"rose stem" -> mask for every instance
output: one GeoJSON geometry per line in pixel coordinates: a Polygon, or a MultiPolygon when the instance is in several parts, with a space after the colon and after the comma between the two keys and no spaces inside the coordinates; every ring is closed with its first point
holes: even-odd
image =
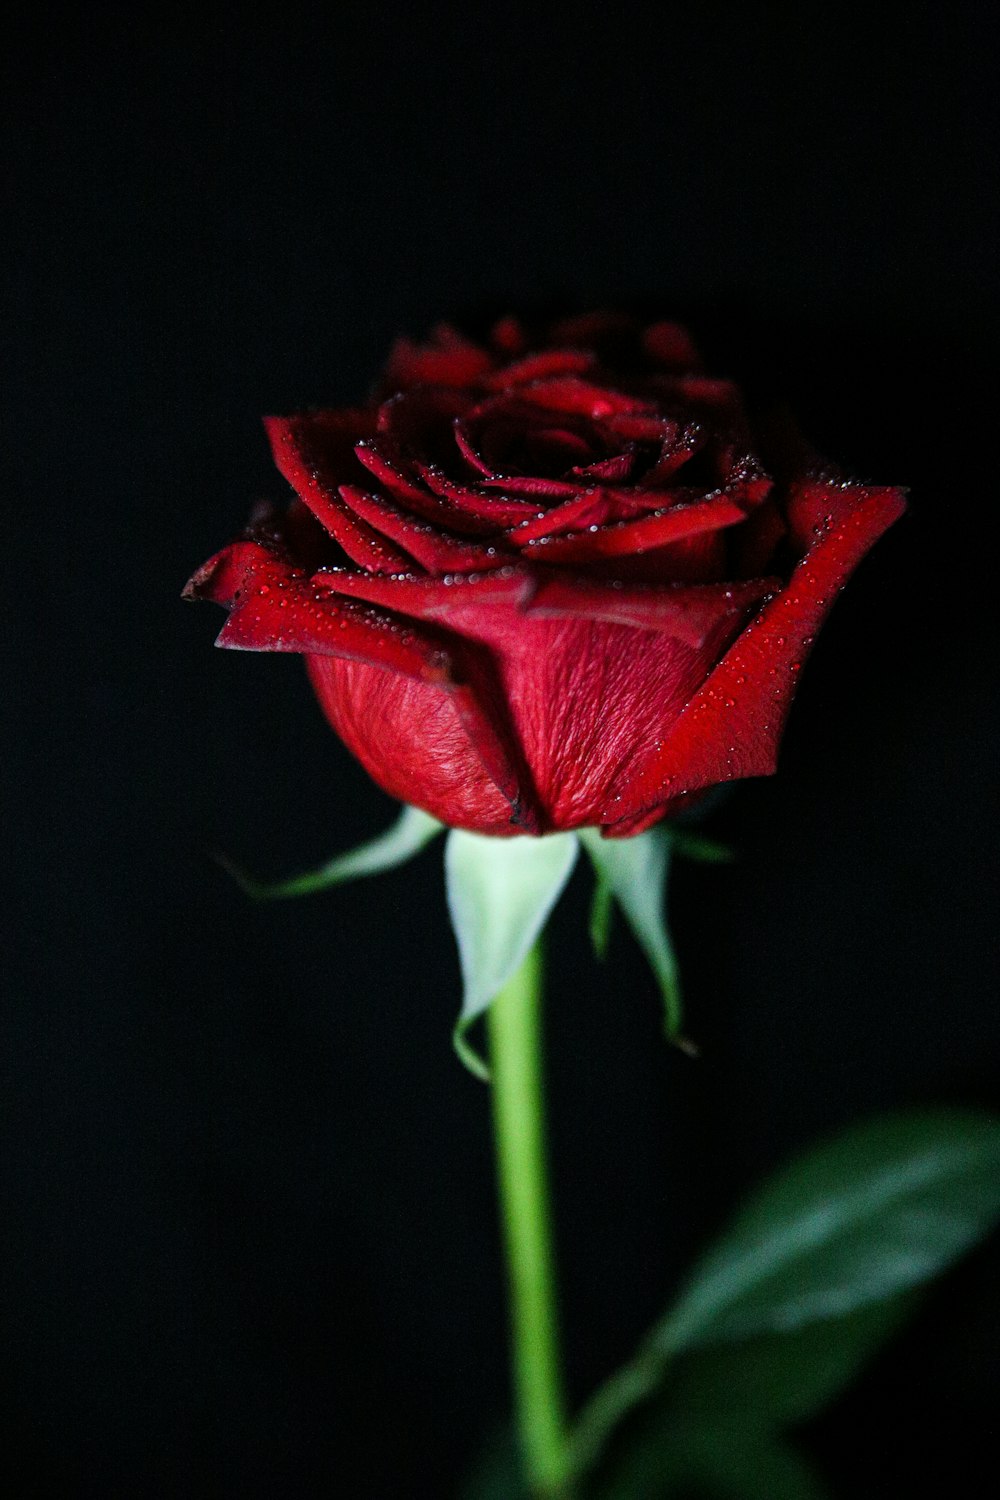
{"type": "Polygon", "coordinates": [[[546,1173],[541,1034],[542,953],[539,941],[495,999],[488,1012],[494,1125],[500,1201],[507,1255],[514,1388],[523,1457],[532,1492],[549,1500],[567,1500],[568,1449],[565,1401],[560,1367],[550,1204],[546,1173]]]}

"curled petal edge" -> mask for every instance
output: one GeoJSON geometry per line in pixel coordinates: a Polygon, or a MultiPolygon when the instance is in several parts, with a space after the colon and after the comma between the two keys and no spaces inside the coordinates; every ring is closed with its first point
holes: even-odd
{"type": "Polygon", "coordinates": [[[491,661],[472,642],[376,607],[366,601],[335,596],[315,587],[301,570],[291,566],[272,539],[246,538],[223,550],[198,570],[184,589],[184,598],[211,600],[229,609],[229,616],[215,644],[230,649],[334,656],[395,672],[447,692],[471,744],[492,781],[511,806],[512,821],[522,832],[533,833],[541,828],[537,803],[517,740],[508,723],[501,690],[493,680],[491,661]]]}
{"type": "MultiPolygon", "coordinates": [[[[658,750],[639,774],[611,789],[629,810],[606,830],[611,834],[626,826],[636,831],[666,800],[733,779],[774,774],[782,731],[794,694],[798,671],[832,602],[864,555],[906,508],[903,489],[830,483],[824,486],[824,520],[814,530],[813,543],[797,565],[787,585],[749,623],[671,727],[658,750]]],[[[819,487],[815,481],[809,482],[809,509],[815,510],[819,487]]],[[[789,500],[793,513],[805,493],[805,486],[789,500]]]]}

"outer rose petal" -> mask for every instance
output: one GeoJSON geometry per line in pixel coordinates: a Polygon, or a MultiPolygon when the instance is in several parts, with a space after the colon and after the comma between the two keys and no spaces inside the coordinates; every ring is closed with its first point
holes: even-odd
{"type": "Polygon", "coordinates": [[[555,574],[541,582],[524,607],[537,616],[586,618],[662,632],[699,648],[722,621],[730,616],[737,624],[749,606],[757,603],[766,595],[780,591],[780,579],[758,579],[740,583],[695,585],[675,584],[644,586],[555,574]]]}
{"type": "Polygon", "coordinates": [[[420,807],[447,823],[503,836],[520,830],[511,826],[511,806],[485,768],[448,696],[416,681],[332,657],[309,656],[306,663],[316,695],[333,729],[379,785],[392,796],[420,807]]]}
{"type": "Polygon", "coordinates": [[[510,729],[506,708],[489,660],[465,639],[416,625],[414,621],[374,608],[366,602],[332,596],[317,588],[282,556],[275,540],[249,538],[221,551],[194,575],[184,590],[186,598],[205,599],[228,606],[230,614],[216,644],[233,649],[292,652],[309,655],[310,660],[336,658],[370,668],[381,679],[420,685],[446,702],[460,729],[468,757],[507,807],[507,820],[530,832],[538,830],[538,818],[519,746],[510,729]]]}
{"type": "MultiPolygon", "coordinates": [[[[726,616],[698,650],[664,633],[588,620],[540,619],[503,603],[488,607],[457,604],[447,616],[451,630],[488,648],[527,766],[541,832],[614,822],[628,812],[614,784],[648,754],[648,743],[679,714],[712,667],[733,631],[734,619],[726,616]]],[[[516,832],[442,708],[435,690],[362,667],[315,661],[309,669],[330,721],[379,784],[392,794],[414,802],[449,824],[497,834],[516,832]]]]}
{"type": "Polygon", "coordinates": [[[441,576],[411,576],[377,577],[365,572],[351,572],[341,569],[323,569],[313,576],[312,583],[322,591],[366,600],[412,618],[445,621],[457,605],[472,603],[481,608],[503,603],[519,604],[532,592],[533,580],[526,571],[509,568],[481,574],[461,574],[441,576]]]}
{"type": "Polygon", "coordinates": [[[796,567],[787,586],[743,632],[665,734],[638,774],[626,767],[615,783],[615,795],[621,799],[622,830],[630,832],[637,816],[669,798],[735,778],[773,774],[778,746],[797,681],[796,675],[831,602],[866,552],[906,507],[902,490],[826,487],[830,523],[796,567]]]}

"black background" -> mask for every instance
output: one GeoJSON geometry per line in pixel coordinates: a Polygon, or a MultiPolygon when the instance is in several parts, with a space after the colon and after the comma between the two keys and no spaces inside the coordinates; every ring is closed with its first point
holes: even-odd
{"type": "MultiPolygon", "coordinates": [[[[984,529],[996,501],[996,122],[984,7],[701,6],[531,11],[340,8],[160,24],[31,8],[4,52],[8,229],[15,231],[5,324],[13,377],[3,398],[8,812],[0,1106],[5,1200],[2,1492],[16,1496],[446,1496],[506,1404],[504,1317],[485,1092],[454,1063],[447,1038],[459,991],[435,851],[400,873],[300,904],[254,908],[209,859],[223,849],[267,874],[305,867],[385,825],[393,809],[326,730],[297,660],[211,651],[220,617],[177,600],[189,571],[234,532],[255,496],[278,492],[257,416],[361,394],[395,334],[488,306],[641,304],[689,320],[719,369],[790,400],[816,444],[867,477],[911,486],[911,511],[866,561],[835,611],[803,680],[777,779],[741,786],[709,824],[741,851],[732,869],[679,868],[671,899],[699,1064],[664,1049],[651,978],[621,933],[603,972],[585,949],[586,881],[579,875],[554,923],[550,1010],[553,1132],[569,1365],[578,1398],[625,1355],[740,1190],[802,1142],[874,1109],[913,1101],[999,1102],[1000,1029],[984,887],[995,838],[986,807],[997,718],[992,690],[994,571],[984,529]]],[[[923,1477],[963,1493],[985,1453],[996,1399],[997,1259],[987,1247],[939,1286],[914,1327],[803,1440],[846,1496],[896,1496],[923,1477]]]]}

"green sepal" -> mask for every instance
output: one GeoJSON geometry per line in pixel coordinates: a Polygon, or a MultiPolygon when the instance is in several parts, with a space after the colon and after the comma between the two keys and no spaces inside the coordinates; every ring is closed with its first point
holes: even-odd
{"type": "Polygon", "coordinates": [[[401,865],[413,857],[444,830],[444,825],[419,808],[404,805],[396,822],[383,833],[353,849],[335,857],[315,870],[275,882],[260,882],[225,856],[217,856],[217,861],[247,894],[257,900],[288,899],[312,894],[346,882],[378,874],[401,865]]]}
{"type": "Polygon", "coordinates": [[[594,828],[579,830],[579,836],[593,863],[598,883],[595,905],[600,902],[601,922],[595,922],[592,911],[591,934],[596,950],[601,957],[601,945],[607,942],[607,921],[604,917],[604,904],[609,899],[600,893],[605,889],[621,909],[633,933],[655,973],[663,998],[665,1031],[669,1039],[687,1048],[689,1044],[681,1038],[682,1002],[678,968],[665,916],[665,899],[671,852],[671,837],[664,829],[658,827],[630,838],[606,839],[594,828]]]}
{"type": "Polygon", "coordinates": [[[485,836],[461,830],[451,830],[445,845],[445,867],[447,902],[459,950],[464,989],[462,1009],[453,1036],[455,1048],[463,1063],[478,1077],[489,1080],[487,1063],[470,1045],[465,1034],[524,961],[567,882],[577,859],[578,841],[574,833],[561,833],[538,838],[520,835],[507,838],[485,836]]]}
{"type": "Polygon", "coordinates": [[[734,862],[736,858],[735,851],[727,845],[696,833],[692,833],[672,826],[662,828],[670,842],[673,852],[679,856],[697,862],[716,864],[734,862]]]}
{"type": "Polygon", "coordinates": [[[589,934],[595,954],[600,961],[604,961],[607,955],[613,921],[614,905],[614,894],[608,882],[595,870],[595,885],[589,913],[589,934]]]}

